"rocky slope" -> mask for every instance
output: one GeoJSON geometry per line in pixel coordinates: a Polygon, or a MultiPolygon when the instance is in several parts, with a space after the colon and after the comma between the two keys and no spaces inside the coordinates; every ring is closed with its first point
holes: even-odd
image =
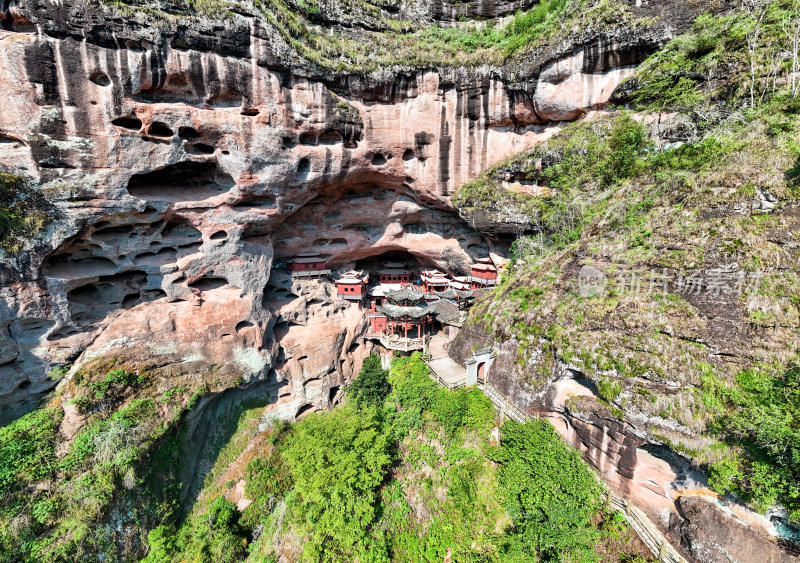
{"type": "MultiPolygon", "coordinates": [[[[487,233],[513,232],[520,225],[533,234],[516,240],[516,262],[497,291],[476,306],[450,352],[461,359],[490,342],[498,352],[488,380],[507,398],[531,416],[549,417],[567,440],[579,447],[611,487],[643,509],[687,558],[702,561],[791,561],[798,555],[785,524],[798,521],[794,491],[797,470],[783,453],[793,451],[798,401],[793,394],[798,362],[798,210],[796,133],[799,124],[797,98],[773,91],[771,101],[748,110],[734,93],[742,76],[734,70],[746,60],[718,38],[718,27],[736,20],[707,20],[643,66],[619,94],[631,99],[664,74],[658,65],[671,65],[674,76],[690,65],[725,67],[729,76],[700,75],[694,107],[673,106],[668,114],[642,104],[632,116],[603,116],[567,127],[547,142],[506,161],[463,188],[454,198],[464,217],[475,217],[487,233]],[[685,57],[711,32],[712,39],[701,56],[685,57]],[[786,422],[786,430],[763,415],[767,411],[786,422]]],[[[666,79],[660,95],[667,98],[677,83],[666,79]]]]}

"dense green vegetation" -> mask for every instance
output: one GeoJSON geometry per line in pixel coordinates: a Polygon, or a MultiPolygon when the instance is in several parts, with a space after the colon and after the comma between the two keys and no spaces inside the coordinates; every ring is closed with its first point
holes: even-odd
{"type": "Polygon", "coordinates": [[[775,92],[779,77],[788,75],[789,95],[797,96],[800,77],[791,73],[797,73],[799,29],[797,23],[800,7],[796,0],[775,0],[777,1],[744,3],[739,10],[716,16],[702,14],[694,23],[691,31],[680,36],[652,56],[639,68],[633,81],[633,100],[637,105],[669,110],[698,111],[710,100],[745,100],[751,107],[764,102],[775,92]]]}
{"type": "Polygon", "coordinates": [[[510,421],[503,426],[502,445],[494,453],[493,458],[499,463],[498,478],[508,509],[514,520],[514,533],[507,538],[505,561],[524,561],[528,558],[549,561],[589,561],[593,559],[593,545],[599,538],[598,532],[590,523],[593,513],[598,509],[601,487],[591,474],[585,470],[580,455],[563,444],[550,424],[537,420],[523,425],[510,421]]]}
{"type": "Polygon", "coordinates": [[[713,426],[728,444],[740,447],[732,454],[711,465],[712,484],[717,490],[734,492],[763,511],[779,502],[789,509],[792,520],[800,523],[800,364],[794,364],[782,373],[774,373],[769,367],[742,371],[736,375],[736,385],[706,382],[710,399],[720,401],[715,406],[720,414],[713,426]]]}
{"type": "MultiPolygon", "coordinates": [[[[493,209],[501,216],[507,206],[522,211],[541,232],[541,236],[523,238],[517,241],[514,248],[517,258],[523,258],[533,252],[562,247],[578,240],[589,222],[619,200],[621,184],[646,169],[651,159],[645,151],[653,144],[644,125],[625,114],[616,117],[589,123],[581,122],[568,126],[563,133],[543,144],[521,154],[485,173],[477,180],[466,184],[454,195],[453,202],[465,214],[474,209],[493,209]],[[506,169],[519,165],[527,175],[549,188],[550,194],[543,197],[532,197],[502,190],[499,179],[506,169]],[[544,165],[540,173],[536,168],[540,162],[544,165]]],[[[625,215],[620,226],[630,226],[637,205],[642,205],[642,200],[623,202],[632,209],[623,211],[625,215]]]]}
{"type": "Polygon", "coordinates": [[[418,24],[390,19],[370,4],[354,2],[355,25],[364,20],[374,19],[373,25],[382,31],[375,33],[362,33],[355,37],[345,33],[322,34],[308,23],[325,8],[312,0],[305,0],[296,6],[282,0],[271,0],[259,3],[263,12],[281,33],[284,39],[308,60],[329,68],[362,72],[393,65],[416,66],[436,65],[444,67],[458,65],[502,64],[552,40],[560,34],[567,34],[585,27],[601,28],[634,23],[626,4],[615,0],[543,0],[529,11],[517,13],[504,27],[491,22],[466,22],[459,27],[441,28],[434,24],[418,24]]]}
{"type": "MultiPolygon", "coordinates": [[[[524,318],[548,300],[540,295],[553,290],[554,277],[537,274],[573,252],[577,243],[599,252],[615,243],[618,268],[641,268],[640,281],[646,289],[652,270],[685,268],[689,264],[713,269],[716,258],[706,259],[705,254],[716,246],[751,271],[759,268],[762,284],[758,289],[788,315],[780,322],[772,313],[750,313],[751,322],[771,326],[798,318],[795,296],[800,288],[779,270],[765,268],[763,233],[767,225],[779,225],[781,218],[755,215],[727,220],[726,231],[715,225],[703,226],[696,213],[685,210],[727,205],[753,197],[755,186],[742,183],[742,178],[759,177],[760,186],[787,203],[800,195],[791,171],[800,154],[796,140],[800,125],[800,105],[785,93],[754,110],[741,113],[741,121],[708,123],[700,139],[670,150],[654,152],[645,128],[624,115],[592,124],[574,124],[554,140],[522,157],[533,170],[536,160],[552,159],[539,178],[554,190],[554,195],[522,203],[542,229],[542,235],[519,238],[512,247],[518,260],[528,263],[524,274],[499,289],[511,297],[514,311],[485,317],[492,323],[508,323],[522,343],[535,334],[552,339],[560,357],[578,360],[608,403],[614,403],[626,387],[625,379],[649,372],[665,378],[680,359],[681,369],[700,387],[690,417],[679,415],[679,422],[716,436],[729,447],[690,451],[671,441],[672,445],[711,467],[713,485],[721,492],[731,491],[762,509],[777,503],[784,504],[799,523],[796,453],[797,409],[785,374],[795,373],[785,359],[767,368],[746,370],[745,374],[759,374],[763,392],[758,393],[728,366],[707,364],[702,350],[681,343],[672,354],[632,353],[612,336],[598,342],[598,334],[585,333],[627,302],[641,303],[647,292],[636,295],[621,285],[625,277],[610,277],[605,300],[582,300],[576,293],[566,296],[557,292],[556,314],[548,319],[524,318]],[[687,245],[675,252],[674,242],[699,231],[708,233],[707,245],[687,245]],[[718,401],[709,402],[707,369],[720,381],[718,401]],[[609,368],[617,371],[622,381],[607,376],[609,368]]],[[[658,309],[659,327],[678,321],[690,334],[696,330],[690,322],[699,315],[678,294],[665,294],[654,304],[658,309]]],[[[458,197],[460,206],[480,206],[481,193],[489,193],[495,186],[478,191],[469,184],[458,197]]],[[[636,391],[644,403],[651,403],[658,416],[674,417],[676,412],[651,395],[636,391]]],[[[638,340],[642,348],[664,349],[664,336],[643,333],[638,340]]],[[[796,342],[787,344],[789,357],[797,351],[796,342]]],[[[621,416],[623,411],[616,406],[611,410],[621,416]]],[[[762,300],[764,312],[772,308],[762,300]]]]}
{"type": "MultiPolygon", "coordinates": [[[[93,406],[94,415],[69,443],[57,430],[65,415],[58,396],[51,403],[20,418],[0,430],[0,561],[8,562],[81,560],[91,554],[102,554],[113,558],[119,551],[114,539],[115,531],[102,520],[117,500],[125,497],[133,516],[145,528],[164,516],[164,510],[174,510],[176,489],[163,476],[174,471],[177,455],[175,440],[176,422],[194,402],[187,389],[175,389],[156,398],[133,398],[125,404],[97,402],[93,406]],[[156,445],[164,447],[161,454],[153,454],[156,445]]],[[[97,396],[112,391],[119,397],[125,387],[136,385],[138,377],[125,370],[113,370],[97,377],[87,372],[84,383],[97,396]]]]}
{"type": "Polygon", "coordinates": [[[357,406],[368,405],[377,406],[382,404],[386,397],[391,391],[391,387],[388,381],[388,372],[381,367],[381,362],[378,355],[373,354],[365,359],[358,377],[347,389],[348,393],[357,406]]]}
{"type": "MultiPolygon", "coordinates": [[[[280,554],[309,561],[396,561],[400,562],[441,561],[449,554],[456,561],[599,561],[595,546],[607,541],[618,542],[614,552],[632,560],[637,550],[629,545],[630,534],[613,514],[604,514],[598,484],[576,452],[563,443],[548,423],[536,420],[523,425],[505,423],[500,446],[490,445],[489,434],[496,420],[493,405],[477,390],[446,391],[432,381],[418,355],[394,360],[389,376],[392,391],[379,403],[350,401],[331,412],[310,414],[294,425],[276,422],[247,459],[245,493],[252,502],[240,515],[224,492],[208,481],[204,490],[218,491],[207,495],[175,531],[162,525],[150,533],[147,562],[210,561],[274,561],[280,554]]],[[[227,458],[220,467],[220,474],[241,463],[227,458]]],[[[380,365],[365,362],[365,374],[380,365]]],[[[369,397],[372,383],[359,386],[369,397]]]]}

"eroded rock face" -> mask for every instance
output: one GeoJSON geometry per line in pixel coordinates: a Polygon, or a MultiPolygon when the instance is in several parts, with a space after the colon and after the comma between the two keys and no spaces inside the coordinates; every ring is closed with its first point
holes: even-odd
{"type": "Polygon", "coordinates": [[[684,496],[679,499],[679,505],[686,520],[681,529],[684,544],[698,561],[719,562],[736,562],[761,561],[772,563],[795,561],[797,553],[792,554],[779,548],[771,538],[767,537],[762,528],[756,526],[745,520],[735,520],[733,524],[722,510],[707,499],[684,496]]]}
{"type": "MultiPolygon", "coordinates": [[[[0,37],[0,94],[8,111],[0,112],[0,167],[32,178],[60,213],[44,233],[16,255],[4,255],[0,264],[0,420],[8,420],[30,408],[59,379],[46,377],[51,367],[118,353],[145,361],[161,356],[174,374],[188,374],[204,365],[225,366],[232,381],[286,379],[291,389],[281,392],[281,416],[292,417],[305,405],[323,409],[331,400],[329,391],[353,374],[365,352],[353,344],[359,329],[342,329],[356,318],[330,301],[319,315],[328,321],[282,331],[285,304],[273,302],[268,284],[273,262],[303,251],[319,252],[335,267],[389,251],[407,251],[423,263],[448,269],[496,249],[454,213],[447,194],[487,167],[548,135],[548,123],[604,106],[615,84],[664,37],[562,47],[562,54],[529,63],[513,80],[505,77],[511,70],[337,74],[303,63],[277,33],[252,13],[235,13],[222,25],[208,18],[175,17],[152,20],[73,0],[56,5],[29,0],[4,7],[0,37]],[[308,335],[311,326],[332,338],[323,346],[308,335]],[[294,365],[314,352],[314,367],[294,365]],[[308,373],[316,373],[320,383],[308,384],[308,373]]],[[[488,7],[469,4],[468,12],[492,17],[525,6],[515,2],[488,7]]],[[[423,17],[448,20],[453,7],[444,6],[423,17]]],[[[302,305],[305,298],[289,290],[293,300],[302,305]]]]}

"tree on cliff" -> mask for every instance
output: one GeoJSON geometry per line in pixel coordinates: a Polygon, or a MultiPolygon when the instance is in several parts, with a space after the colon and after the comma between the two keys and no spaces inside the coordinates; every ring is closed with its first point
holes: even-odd
{"type": "Polygon", "coordinates": [[[381,405],[391,391],[391,386],[388,381],[388,374],[387,370],[382,369],[380,358],[377,354],[373,354],[365,359],[358,377],[347,388],[347,393],[353,400],[358,408],[366,405],[373,406],[381,405]]]}
{"type": "Polygon", "coordinates": [[[373,529],[377,516],[378,492],[391,461],[390,455],[391,443],[383,432],[375,409],[369,408],[357,410],[347,406],[326,415],[314,413],[298,423],[290,441],[283,453],[295,486],[290,495],[289,505],[307,539],[304,548],[304,559],[315,561],[360,561],[380,562],[388,560],[381,532],[373,529]]]}

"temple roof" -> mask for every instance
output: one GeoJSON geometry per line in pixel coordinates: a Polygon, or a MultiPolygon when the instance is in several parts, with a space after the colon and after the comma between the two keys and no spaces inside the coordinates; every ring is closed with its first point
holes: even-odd
{"type": "Polygon", "coordinates": [[[448,287],[445,291],[434,291],[434,294],[441,298],[448,299],[454,299],[458,297],[458,295],[454,289],[448,287]]]}
{"type": "Polygon", "coordinates": [[[425,293],[414,289],[410,286],[404,286],[398,290],[392,290],[385,292],[386,296],[391,300],[396,301],[418,301],[422,299],[425,293]]]}
{"type": "Polygon", "coordinates": [[[378,307],[377,311],[387,316],[387,317],[396,318],[408,317],[414,319],[421,318],[428,314],[430,310],[426,303],[412,306],[402,306],[389,303],[378,307]]]}
{"type": "Polygon", "coordinates": [[[340,274],[342,276],[336,280],[336,283],[366,283],[368,280],[368,276],[364,275],[363,271],[358,271],[350,270],[350,271],[340,274]]]}
{"type": "Polygon", "coordinates": [[[478,263],[480,264],[473,264],[472,267],[473,270],[486,271],[496,272],[496,267],[492,264],[482,264],[478,263]]]}
{"type": "Polygon", "coordinates": [[[422,269],[421,274],[430,277],[447,277],[447,274],[441,271],[437,270],[423,270],[422,269]]]}
{"type": "Polygon", "coordinates": [[[411,274],[410,270],[400,267],[395,268],[391,267],[385,267],[378,270],[378,274],[411,274]]]}
{"type": "Polygon", "coordinates": [[[431,313],[435,316],[436,320],[445,324],[460,326],[461,322],[461,312],[456,304],[446,299],[442,299],[431,305],[431,313]]]}
{"type": "Polygon", "coordinates": [[[474,292],[470,290],[460,290],[452,287],[448,287],[445,291],[439,292],[434,292],[435,295],[441,298],[445,299],[468,298],[473,296],[474,292]]]}
{"type": "Polygon", "coordinates": [[[389,293],[393,291],[398,291],[408,286],[401,284],[388,284],[384,283],[374,287],[369,290],[369,293],[374,296],[381,297],[385,297],[389,293]]]}
{"type": "Polygon", "coordinates": [[[476,258],[475,261],[479,263],[489,264],[493,263],[491,258],[489,257],[483,257],[479,258],[476,258]]]}
{"type": "Polygon", "coordinates": [[[467,281],[455,280],[450,282],[450,287],[458,291],[466,291],[470,290],[471,284],[467,281]]]}
{"type": "Polygon", "coordinates": [[[325,259],[319,256],[299,256],[291,259],[290,258],[290,262],[297,263],[306,263],[325,262],[325,259]]]}

